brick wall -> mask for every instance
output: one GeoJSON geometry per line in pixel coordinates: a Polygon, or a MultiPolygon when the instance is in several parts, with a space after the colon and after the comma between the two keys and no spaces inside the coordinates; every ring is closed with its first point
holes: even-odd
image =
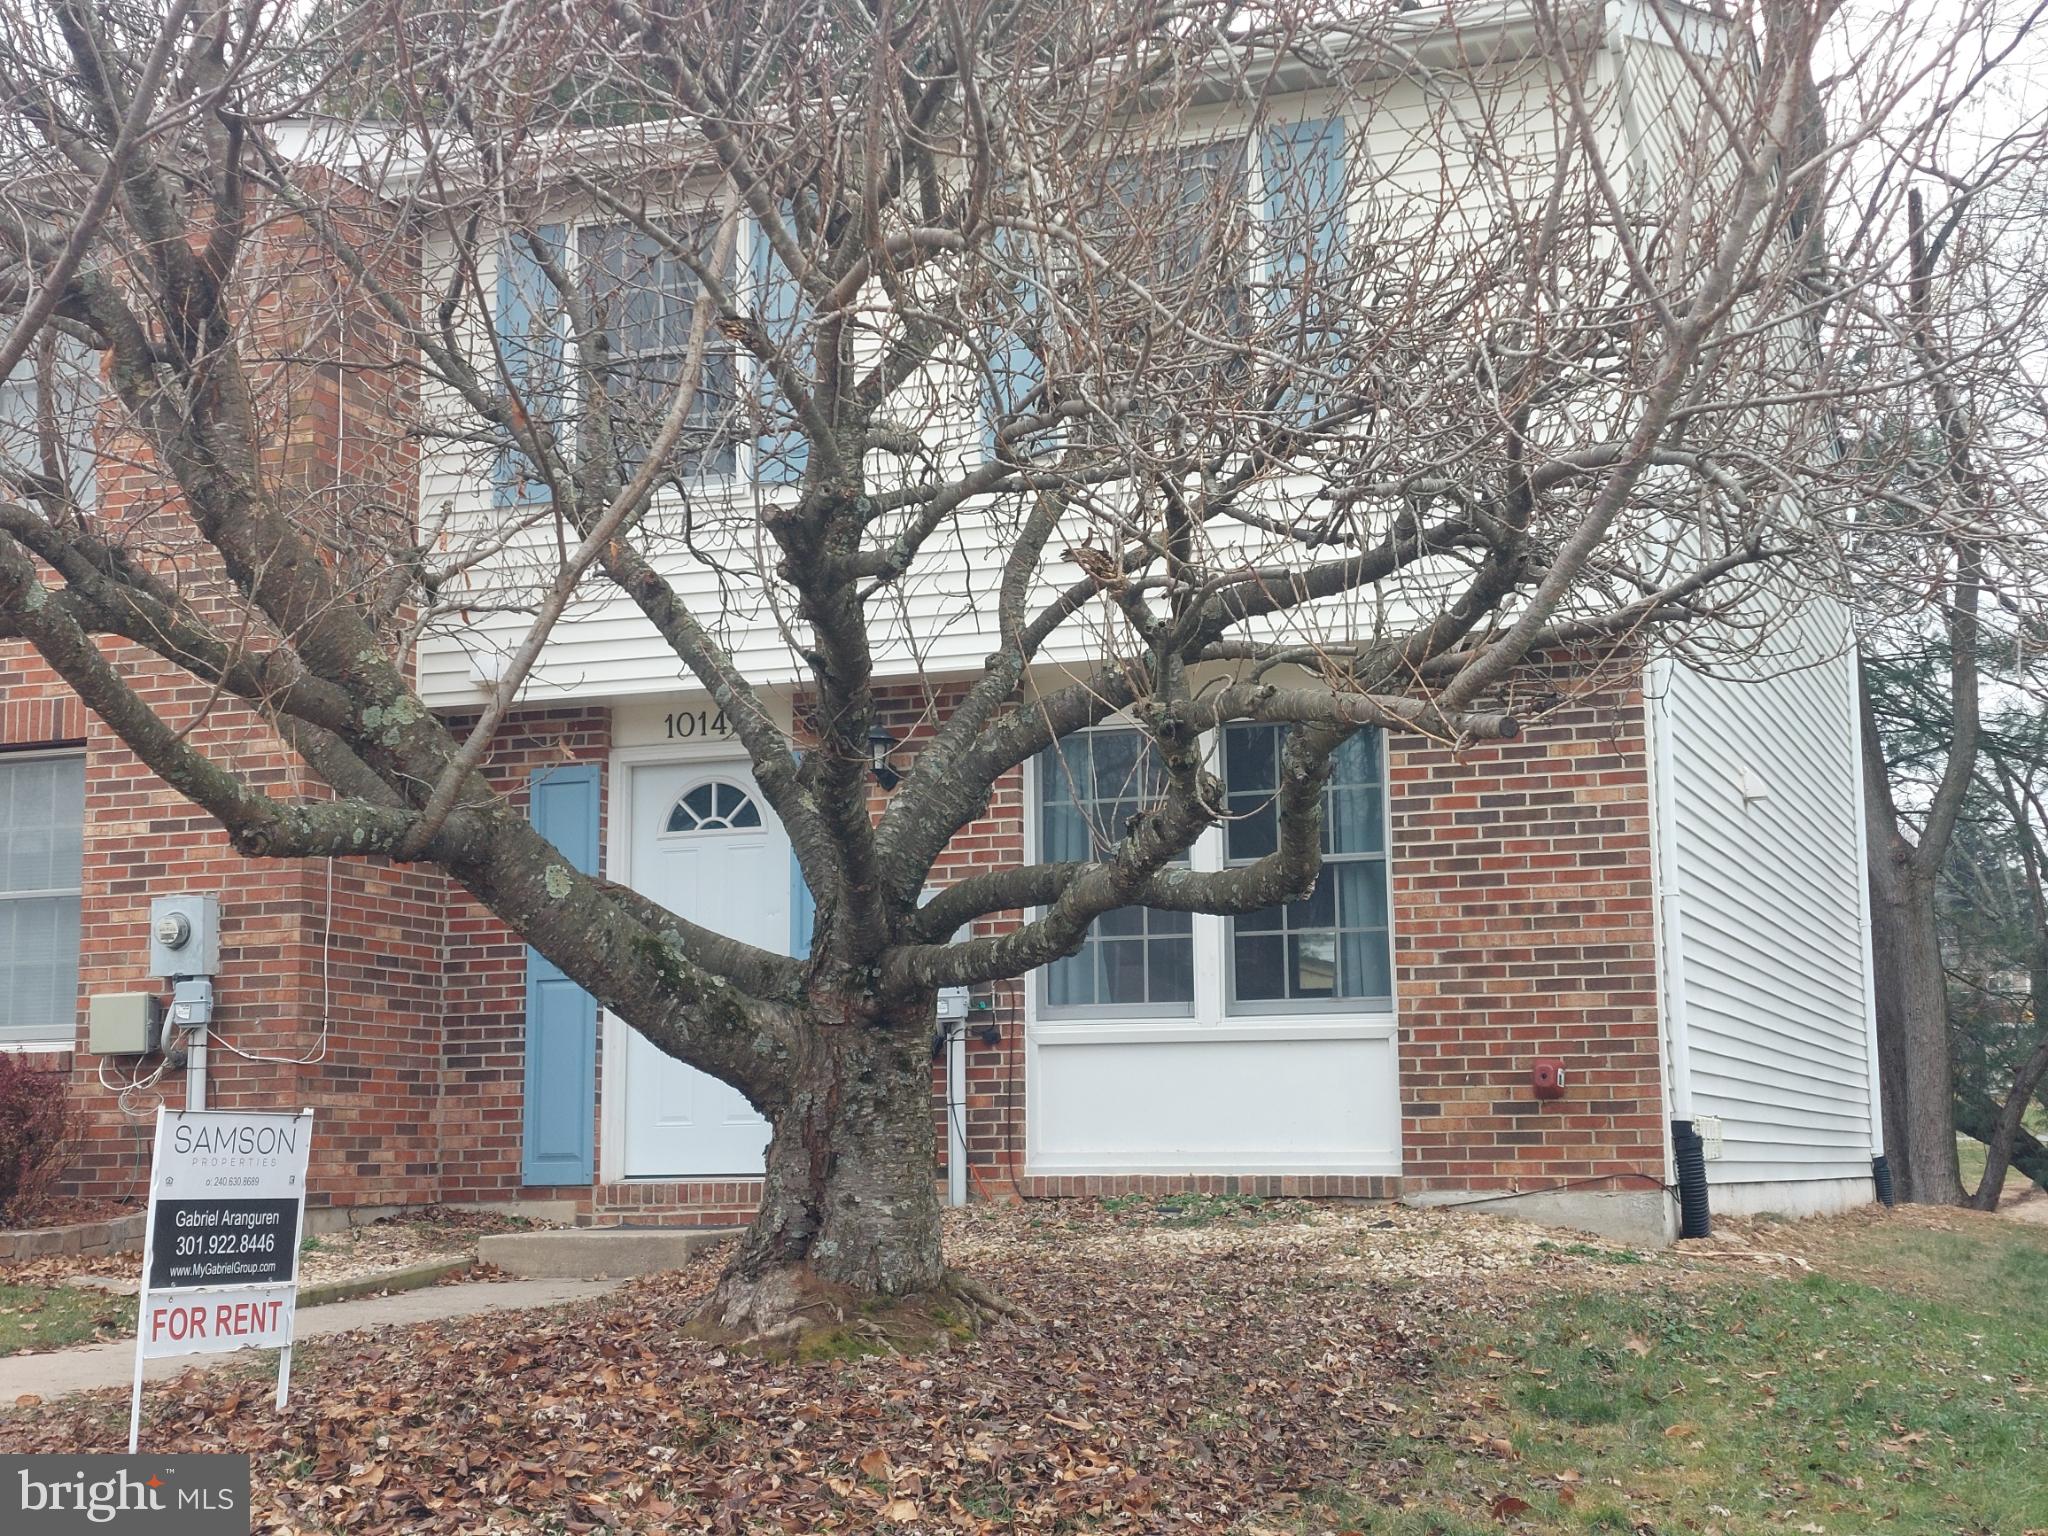
{"type": "MultiPolygon", "coordinates": [[[[1582,1180],[1624,1188],[1662,1181],[1664,1146],[1643,707],[1632,660],[1601,666],[1575,658],[1531,680],[1541,718],[1516,742],[1455,752],[1410,735],[1389,740],[1389,766],[1405,1178],[1357,1176],[1025,1176],[1024,984],[1012,981],[981,990],[973,1020],[999,1028],[998,1044],[969,1043],[966,1117],[973,1192],[979,1196],[1057,1197],[1197,1191],[1374,1199],[1434,1188],[1526,1189],[1582,1180]],[[1563,1101],[1537,1102],[1528,1093],[1528,1062],[1538,1055],[1565,1059],[1572,1087],[1563,1101]]],[[[1012,772],[996,789],[988,814],[957,837],[934,871],[940,885],[980,868],[1025,859],[1022,772],[1012,772]]],[[[883,722],[910,757],[958,692],[943,685],[884,694],[883,722]]],[[[978,921],[976,934],[999,932],[1022,919],[1013,912],[978,921]]]]}
{"type": "MultiPolygon", "coordinates": [[[[440,1082],[433,1002],[440,948],[430,879],[366,860],[272,861],[239,857],[213,822],[150,773],[95,720],[88,738],[87,789],[91,818],[86,837],[81,930],[81,981],[84,992],[158,989],[147,975],[147,922],[151,896],[176,891],[211,891],[221,898],[222,947],[213,1043],[207,1056],[210,1107],[315,1108],[319,1127],[308,1185],[312,1204],[374,1205],[430,1201],[437,1178],[432,1119],[440,1082]]],[[[140,1188],[150,1128],[100,1088],[101,1063],[81,1042],[73,1080],[93,1130],[79,1168],[81,1193],[110,1195],[140,1188]]],[[[248,780],[288,793],[318,793],[304,771],[254,719],[216,706],[191,739],[235,758],[248,780]]],[[[170,1072],[159,1085],[168,1104],[184,1104],[187,1078],[170,1072]]],[[[190,702],[159,706],[176,721],[190,702]]],[[[108,1062],[109,1075],[125,1076],[129,1063],[108,1062]]],[[[127,1107],[147,1110],[152,1095],[127,1107]]]]}
{"type": "MultiPolygon", "coordinates": [[[[182,892],[216,893],[221,903],[221,969],[216,981],[215,1032],[241,1049],[264,1056],[299,1057],[317,1046],[313,962],[319,942],[319,908],[310,865],[241,859],[212,820],[157,778],[92,718],[86,740],[87,823],[82,873],[80,979],[83,994],[167,990],[148,976],[147,923],[152,896],[182,892]]],[[[129,1084],[138,1065],[131,1059],[93,1057],[81,1035],[73,1069],[83,1144],[76,1168],[81,1195],[130,1200],[143,1194],[153,1104],[185,1105],[189,1079],[167,1070],[153,1088],[110,1094],[102,1084],[129,1084]]],[[[200,750],[229,762],[252,783],[275,792],[290,792],[294,766],[277,739],[239,708],[212,697],[204,687],[130,654],[123,665],[140,695],[200,750]]],[[[297,1068],[209,1050],[208,1103],[213,1107],[294,1108],[302,1092],[297,1068]]],[[[308,1195],[348,1188],[346,1169],[330,1151],[317,1168],[308,1195]]]]}
{"type": "MultiPolygon", "coordinates": [[[[965,1103],[953,1107],[966,1143],[970,1197],[993,1197],[1014,1194],[1024,1152],[1023,1099],[1023,989],[1020,983],[999,983],[974,989],[965,1044],[965,1103]]],[[[1017,864],[1025,860],[1022,769],[1007,773],[993,786],[987,811],[957,834],[933,867],[932,884],[938,889],[978,870],[1017,864]]],[[[896,761],[906,769],[970,687],[964,683],[919,683],[876,690],[878,724],[899,740],[896,761]]],[[[943,1055],[934,1064],[933,1093],[940,1178],[946,1178],[950,1154],[946,1065],[943,1055]]],[[[1022,918],[1012,911],[978,919],[972,928],[977,938],[1014,928],[1022,918]]],[[[875,814],[880,816],[887,799],[878,788],[872,795],[875,814]]]]}
{"type": "MultiPolygon", "coordinates": [[[[80,1008],[59,1027],[75,1044],[38,1059],[69,1077],[76,1145],[69,1185],[78,1195],[126,1202],[143,1194],[154,1106],[186,1103],[187,1074],[166,1070],[152,1086],[131,1088],[138,1065],[130,1058],[98,1058],[84,1048],[83,1000],[97,993],[165,990],[147,974],[147,921],[151,897],[181,891],[212,892],[221,898],[222,948],[213,1043],[208,1054],[208,1102],[216,1107],[315,1108],[321,1125],[308,1195],[315,1204],[385,1205],[433,1200],[440,1176],[434,1114],[442,1086],[438,999],[443,901],[440,877],[362,860],[295,862],[244,859],[210,820],[147,770],[20,644],[0,646],[0,750],[75,746],[84,758],[88,808],[81,876],[80,1008]]],[[[319,792],[301,763],[253,716],[162,666],[129,654],[122,663],[144,696],[199,747],[260,785],[283,794],[319,792]]]]}
{"type": "MultiPolygon", "coordinates": [[[[583,1190],[526,1190],[519,1184],[525,947],[492,916],[438,875],[358,860],[297,864],[239,859],[208,820],[147,773],[28,656],[0,650],[0,746],[83,740],[89,785],[83,968],[86,992],[143,987],[147,896],[168,889],[215,889],[223,895],[225,948],[218,1031],[251,1053],[310,1060],[259,1063],[214,1050],[212,1103],[316,1107],[323,1127],[313,1184],[314,1201],[365,1205],[569,1197],[592,1219],[727,1224],[745,1217],[759,1193],[755,1180],[673,1181],[583,1190]]],[[[1663,1152],[1645,751],[1640,695],[1629,681],[1607,681],[1559,704],[1515,742],[1454,752],[1415,738],[1395,739],[1389,752],[1407,1189],[1527,1189],[1588,1180],[1627,1187],[1662,1178],[1663,1152]],[[1554,1054],[1572,1070],[1568,1097],[1546,1104],[1529,1096],[1528,1061],[1554,1054]]],[[[976,1197],[1091,1195],[1193,1188],[1265,1194],[1388,1196],[1394,1183],[1378,1178],[1025,1178],[1022,985],[981,988],[972,1018],[964,1122],[976,1197]]],[[[131,1199],[140,1192],[148,1129],[99,1086],[100,1061],[80,1050],[68,1062],[84,1138],[75,1181],[81,1193],[131,1199]]],[[[611,744],[608,710],[574,706],[516,716],[489,770],[518,799],[533,768],[549,762],[604,760],[611,744]]],[[[304,770],[247,718],[164,678],[166,713],[204,709],[193,739],[282,787],[304,770]]],[[[1025,856],[1022,776],[1013,772],[940,862],[938,881],[1025,856]]],[[[958,695],[945,686],[889,690],[882,713],[906,763],[958,695]]],[[[945,1155],[945,1079],[934,1064],[935,1132],[945,1155]]],[[[183,1079],[171,1073],[157,1091],[180,1104],[183,1079]]],[[[1019,918],[1001,913],[976,925],[989,933],[1019,918]]]]}
{"type": "MultiPolygon", "coordinates": [[[[0,646],[0,748],[76,743],[84,753],[88,810],[81,893],[81,994],[165,990],[146,974],[149,899],[181,890],[219,895],[222,949],[207,1096],[213,1107],[315,1108],[321,1118],[308,1194],[315,1203],[396,1204],[433,1199],[440,1178],[434,1113],[439,1097],[440,878],[360,860],[290,862],[241,859],[210,819],[149,772],[20,645],[0,646]]],[[[252,373],[266,487],[276,509],[316,536],[324,565],[345,589],[376,580],[395,524],[409,524],[416,483],[408,380],[393,362],[395,330],[296,219],[258,209],[237,275],[246,286],[241,344],[252,373]]],[[[185,514],[177,489],[109,400],[98,425],[97,524],[229,635],[263,643],[265,620],[244,608],[185,514]]],[[[257,715],[135,647],[110,640],[103,646],[134,690],[194,747],[257,787],[289,799],[327,791],[257,715]]],[[[153,1106],[184,1104],[190,1078],[178,1070],[138,1084],[133,1061],[94,1058],[79,1040],[68,1061],[80,1132],[72,1184],[84,1196],[132,1200],[143,1192],[153,1106]]],[[[402,288],[417,265],[402,233],[381,246],[371,263],[402,288]]],[[[370,216],[342,188],[334,217],[370,216]]]]}
{"type": "Polygon", "coordinates": [[[1592,1187],[1641,1188],[1664,1180],[1665,1113],[1662,1099],[1647,757],[1641,689],[1626,666],[1587,678],[1562,665],[1551,681],[1574,694],[1543,715],[1516,741],[1455,752],[1412,736],[1393,739],[1389,767],[1406,1189],[1516,1190],[1586,1181],[1592,1187]],[[1565,1098],[1538,1102],[1529,1091],[1529,1066],[1538,1057],[1561,1058],[1570,1073],[1565,1098]]]}
{"type": "MultiPolygon", "coordinates": [[[[444,885],[446,941],[442,1018],[445,1094],[441,1114],[442,1198],[462,1202],[575,1197],[588,1204],[589,1191],[526,1189],[520,1184],[525,1017],[525,946],[504,924],[459,887],[444,885]]],[[[611,744],[610,710],[580,707],[524,712],[507,722],[486,769],[493,783],[524,807],[532,770],[556,763],[605,760],[611,744]]]]}
{"type": "MultiPolygon", "coordinates": [[[[314,1106],[328,1158],[327,1203],[366,1206],[428,1203],[441,1197],[443,1150],[440,1123],[444,1068],[442,1019],[443,951],[447,882],[436,873],[377,861],[334,860],[312,867],[321,943],[305,974],[321,1005],[309,1011],[325,1025],[318,1060],[301,1069],[298,1087],[304,1103],[314,1106]]],[[[318,1177],[310,1187],[317,1198],[324,1190],[318,1177]]]]}

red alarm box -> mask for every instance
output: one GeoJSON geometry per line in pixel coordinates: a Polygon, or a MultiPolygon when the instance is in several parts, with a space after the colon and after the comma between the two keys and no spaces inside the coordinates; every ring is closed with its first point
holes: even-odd
{"type": "Polygon", "coordinates": [[[1544,1058],[1535,1060],[1531,1065],[1530,1078],[1533,1096],[1540,1100],[1551,1100],[1563,1098],[1566,1088],[1566,1068],[1560,1060],[1544,1058]]]}

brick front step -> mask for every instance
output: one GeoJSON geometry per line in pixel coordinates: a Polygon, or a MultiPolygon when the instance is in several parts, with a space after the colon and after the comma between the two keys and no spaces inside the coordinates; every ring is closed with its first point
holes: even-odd
{"type": "Polygon", "coordinates": [[[739,1229],[639,1228],[580,1228],[486,1235],[479,1240],[478,1259],[518,1277],[532,1279],[576,1279],[615,1278],[678,1268],[696,1253],[725,1240],[739,1229]]]}

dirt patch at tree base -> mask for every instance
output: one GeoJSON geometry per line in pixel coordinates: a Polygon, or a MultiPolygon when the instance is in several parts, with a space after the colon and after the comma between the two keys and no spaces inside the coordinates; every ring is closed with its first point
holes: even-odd
{"type": "Polygon", "coordinates": [[[684,1326],[682,1336],[694,1342],[735,1350],[767,1360],[807,1363],[942,1351],[972,1337],[976,1330],[955,1297],[941,1290],[900,1297],[880,1297],[830,1283],[801,1270],[779,1270],[748,1280],[723,1279],[684,1326]]]}

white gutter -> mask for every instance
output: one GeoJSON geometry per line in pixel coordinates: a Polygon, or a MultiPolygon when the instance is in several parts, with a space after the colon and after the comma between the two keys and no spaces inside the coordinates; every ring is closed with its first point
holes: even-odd
{"type": "Polygon", "coordinates": [[[1851,633],[1847,654],[1850,716],[1851,769],[1855,812],[1856,879],[1860,930],[1860,962],[1863,990],[1871,1155],[1875,1158],[1885,1153],[1875,989],[1869,873],[1868,827],[1863,764],[1864,749],[1860,689],[1860,647],[1851,633]]]}
{"type": "Polygon", "coordinates": [[[965,1042],[966,1022],[950,1021],[946,1029],[947,1085],[947,1199],[950,1206],[965,1206],[968,1202],[968,1152],[965,1133],[966,1097],[965,1042]]]}
{"type": "Polygon", "coordinates": [[[1659,658],[1645,664],[1645,728],[1649,737],[1651,776],[1649,804],[1653,850],[1653,887],[1658,915],[1656,929],[1660,979],[1659,996],[1663,1018],[1669,1119],[1693,1119],[1683,943],[1683,894],[1679,879],[1678,821],[1668,694],[1674,663],[1668,658],[1659,658]]]}

